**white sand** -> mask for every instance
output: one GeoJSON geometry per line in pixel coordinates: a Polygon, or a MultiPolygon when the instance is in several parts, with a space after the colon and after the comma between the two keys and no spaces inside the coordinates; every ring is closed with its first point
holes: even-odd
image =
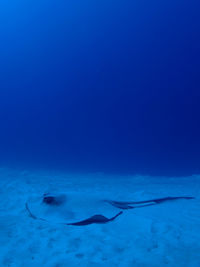
{"type": "MultiPolygon", "coordinates": [[[[200,177],[196,176],[181,178],[126,177],[105,176],[101,174],[77,176],[73,175],[59,175],[12,171],[1,169],[0,174],[0,266],[22,266],[26,267],[31,266],[59,267],[66,266],[142,266],[183,266],[200,267],[200,262],[200,177]],[[103,225],[92,225],[80,227],[60,225],[53,222],[49,223],[32,219],[28,214],[25,208],[25,202],[31,198],[41,196],[47,191],[74,193],[89,196],[102,196],[102,199],[109,197],[116,200],[143,200],[171,196],[195,196],[196,200],[179,200],[148,207],[135,209],[126,211],[114,221],[103,225]]],[[[116,213],[120,210],[116,209],[116,213]]]]}

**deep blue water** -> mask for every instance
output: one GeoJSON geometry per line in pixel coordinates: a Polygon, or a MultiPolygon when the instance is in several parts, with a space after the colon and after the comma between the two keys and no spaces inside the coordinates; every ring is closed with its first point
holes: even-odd
{"type": "Polygon", "coordinates": [[[0,165],[41,168],[52,168],[80,172],[96,171],[117,173],[165,175],[188,175],[200,172],[200,19],[199,15],[200,1],[160,0],[147,1],[131,0],[120,1],[103,0],[99,1],[89,0],[55,0],[12,0],[8,1],[2,0],[0,4],[0,165]]]}

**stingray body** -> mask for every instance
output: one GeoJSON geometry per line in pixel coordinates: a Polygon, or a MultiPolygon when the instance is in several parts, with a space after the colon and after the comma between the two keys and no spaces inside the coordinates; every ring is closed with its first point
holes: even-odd
{"type": "MultiPolygon", "coordinates": [[[[114,216],[110,218],[108,218],[102,215],[95,215],[88,218],[84,220],[78,221],[80,222],[69,223],[65,223],[65,225],[78,226],[84,226],[92,224],[104,224],[114,220],[120,215],[124,212],[121,211],[114,216]]],[[[44,221],[48,221],[47,220],[36,216],[32,213],[28,205],[28,203],[27,202],[25,206],[31,218],[40,220],[44,221]]]]}
{"type": "Polygon", "coordinates": [[[89,218],[78,222],[72,223],[68,223],[65,225],[79,226],[83,226],[91,224],[102,224],[112,221],[117,218],[117,217],[123,213],[122,211],[120,212],[111,218],[108,218],[102,215],[95,215],[89,218]]]}

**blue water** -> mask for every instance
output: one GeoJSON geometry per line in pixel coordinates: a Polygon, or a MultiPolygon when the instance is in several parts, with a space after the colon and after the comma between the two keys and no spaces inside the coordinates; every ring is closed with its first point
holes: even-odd
{"type": "Polygon", "coordinates": [[[42,168],[81,172],[94,172],[163,175],[188,175],[200,172],[200,125],[199,121],[200,113],[200,34],[199,1],[163,0],[144,1],[78,0],[72,1],[32,0],[6,1],[2,0],[0,5],[0,165],[24,168],[42,168]]]}

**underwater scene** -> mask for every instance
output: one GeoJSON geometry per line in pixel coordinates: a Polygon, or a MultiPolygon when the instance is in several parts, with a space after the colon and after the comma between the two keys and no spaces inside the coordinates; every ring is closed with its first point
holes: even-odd
{"type": "Polygon", "coordinates": [[[76,266],[91,267],[200,267],[200,65],[200,2],[195,0],[187,1],[173,0],[126,0],[122,1],[104,0],[99,1],[91,0],[1,0],[0,5],[0,267],[72,267],[76,266]]]}

